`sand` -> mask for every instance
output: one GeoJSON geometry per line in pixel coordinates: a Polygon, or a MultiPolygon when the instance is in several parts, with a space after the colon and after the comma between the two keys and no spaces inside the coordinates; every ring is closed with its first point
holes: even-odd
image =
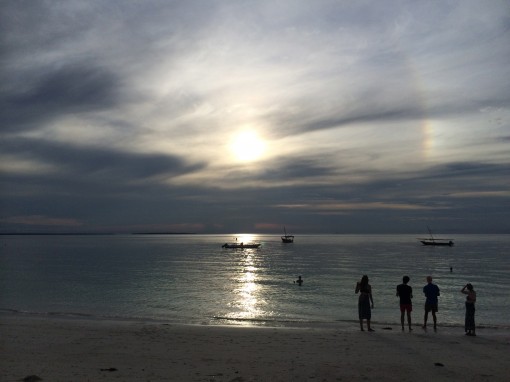
{"type": "Polygon", "coordinates": [[[0,318],[1,357],[0,362],[0,380],[5,382],[25,380],[62,381],[343,381],[507,381],[510,370],[510,336],[507,330],[479,329],[478,337],[466,337],[461,328],[438,328],[437,332],[416,327],[413,332],[402,332],[398,325],[389,330],[375,325],[375,333],[360,332],[354,324],[339,324],[338,328],[312,329],[176,325],[158,322],[141,322],[75,319],[2,314],[0,318]]]}

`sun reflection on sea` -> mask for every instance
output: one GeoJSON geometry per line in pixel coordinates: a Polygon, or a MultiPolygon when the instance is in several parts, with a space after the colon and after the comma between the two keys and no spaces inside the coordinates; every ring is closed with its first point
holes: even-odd
{"type": "Polygon", "coordinates": [[[255,254],[250,252],[246,253],[240,265],[239,273],[236,276],[236,280],[239,285],[235,292],[237,300],[233,302],[233,305],[237,307],[238,311],[235,313],[233,318],[241,320],[257,319],[263,312],[260,308],[260,304],[261,302],[258,296],[260,292],[260,287],[257,283],[257,273],[258,269],[255,260],[255,254]]]}

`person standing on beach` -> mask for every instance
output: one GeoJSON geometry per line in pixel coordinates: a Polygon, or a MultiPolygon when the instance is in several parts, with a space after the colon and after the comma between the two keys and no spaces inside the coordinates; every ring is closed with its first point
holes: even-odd
{"type": "Polygon", "coordinates": [[[363,275],[361,281],[357,283],[355,290],[355,294],[360,293],[358,301],[358,305],[359,319],[361,331],[364,331],[363,326],[363,319],[366,319],[367,323],[367,331],[371,332],[375,331],[370,327],[371,315],[371,308],[374,308],[371,285],[368,282],[369,280],[367,275],[363,275]]]}
{"type": "Polygon", "coordinates": [[[438,296],[440,295],[440,291],[438,286],[432,283],[432,277],[427,275],[427,285],[423,289],[423,293],[425,294],[426,298],[425,306],[424,323],[422,327],[425,329],[427,326],[428,313],[431,312],[432,314],[434,325],[434,329],[437,329],[437,322],[436,313],[438,310],[438,296]]]}
{"type": "Polygon", "coordinates": [[[396,296],[400,297],[400,301],[401,321],[402,331],[404,331],[404,320],[405,312],[407,312],[407,320],[409,328],[409,331],[412,331],[411,321],[412,303],[412,297],[413,299],[412,291],[412,287],[407,285],[410,280],[409,276],[403,276],[403,283],[397,286],[396,296]]]}
{"type": "Polygon", "coordinates": [[[475,329],[475,311],[476,293],[471,283],[467,283],[462,289],[460,293],[467,294],[465,304],[466,308],[465,319],[465,329],[466,335],[471,336],[476,336],[475,329]]]}

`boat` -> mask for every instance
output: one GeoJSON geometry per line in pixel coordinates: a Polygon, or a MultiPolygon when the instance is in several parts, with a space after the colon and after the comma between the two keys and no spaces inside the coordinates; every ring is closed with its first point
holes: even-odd
{"type": "Polygon", "coordinates": [[[437,246],[450,246],[450,247],[454,246],[454,242],[452,240],[446,239],[429,239],[425,238],[420,240],[423,245],[430,246],[428,245],[437,246]]]}
{"type": "Polygon", "coordinates": [[[259,243],[242,243],[244,242],[239,243],[235,242],[237,243],[226,243],[222,245],[222,248],[236,248],[240,249],[251,248],[258,248],[262,245],[259,243]]]}
{"type": "Polygon", "coordinates": [[[287,235],[285,227],[284,228],[284,236],[281,236],[281,239],[283,243],[293,243],[294,239],[294,236],[292,235],[287,235]]]}
{"type": "Polygon", "coordinates": [[[431,230],[427,226],[430,236],[429,238],[418,238],[419,241],[425,246],[447,246],[451,247],[455,245],[454,244],[453,239],[435,238],[433,236],[431,230]]]}

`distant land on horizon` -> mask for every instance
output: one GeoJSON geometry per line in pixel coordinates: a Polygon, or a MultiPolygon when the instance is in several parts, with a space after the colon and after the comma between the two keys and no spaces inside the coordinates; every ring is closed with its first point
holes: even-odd
{"type": "Polygon", "coordinates": [[[41,235],[68,235],[66,236],[78,235],[87,236],[102,235],[106,236],[111,235],[194,235],[197,233],[189,232],[129,232],[125,233],[121,232],[0,232],[0,235],[30,235],[34,236],[41,235]]]}
{"type": "MultiPolygon", "coordinates": [[[[281,236],[281,234],[274,232],[235,232],[213,233],[179,232],[0,232],[0,236],[74,236],[103,236],[126,235],[241,235],[245,234],[258,235],[270,235],[281,236]]],[[[305,236],[306,235],[416,235],[422,237],[429,237],[428,233],[422,232],[366,232],[362,233],[358,232],[326,232],[318,233],[297,233],[297,235],[305,236]]],[[[509,232],[494,232],[490,233],[476,232],[458,232],[438,231],[433,233],[435,239],[440,237],[438,236],[451,235],[509,235],[509,232]]]]}

